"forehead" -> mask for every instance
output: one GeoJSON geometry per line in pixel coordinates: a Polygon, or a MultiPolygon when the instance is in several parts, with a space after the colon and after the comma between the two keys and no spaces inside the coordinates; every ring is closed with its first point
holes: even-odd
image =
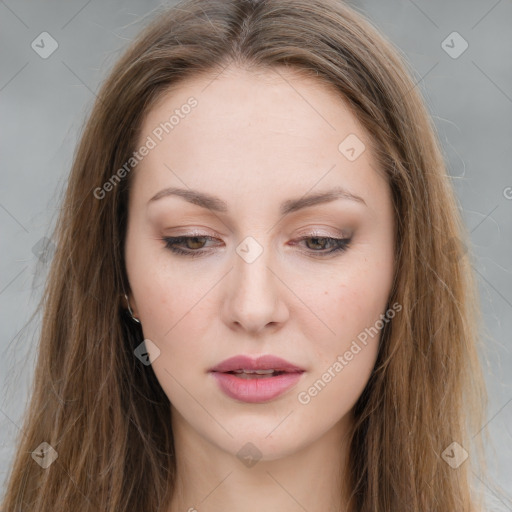
{"type": "Polygon", "coordinates": [[[260,137],[266,134],[268,142],[272,141],[271,133],[278,133],[311,139],[315,134],[319,137],[334,136],[335,141],[348,129],[364,137],[363,130],[341,96],[334,88],[297,70],[280,68],[261,70],[249,70],[230,66],[219,74],[212,72],[185,80],[164,93],[146,116],[143,132],[147,133],[154,127],[170,118],[173,113],[185,105],[191,96],[197,100],[197,108],[180,120],[180,129],[172,129],[175,141],[182,135],[194,135],[211,138],[217,134],[242,136],[247,133],[259,132],[260,137]],[[233,128],[240,128],[240,133],[232,133],[233,128]],[[193,134],[186,129],[193,126],[193,134]]]}
{"type": "Polygon", "coordinates": [[[376,187],[378,179],[371,153],[369,136],[338,93],[320,81],[293,70],[280,68],[255,71],[229,67],[220,74],[212,73],[186,80],[164,94],[148,113],[144,121],[139,141],[140,146],[150,136],[156,145],[136,168],[137,189],[147,197],[159,187],[175,185],[214,190],[219,195],[232,195],[234,191],[251,190],[254,194],[267,197],[274,191],[293,187],[297,193],[304,194],[318,183],[321,188],[347,183],[359,189],[376,187]],[[340,150],[340,143],[354,136],[366,148],[357,159],[350,161],[340,150]]]}

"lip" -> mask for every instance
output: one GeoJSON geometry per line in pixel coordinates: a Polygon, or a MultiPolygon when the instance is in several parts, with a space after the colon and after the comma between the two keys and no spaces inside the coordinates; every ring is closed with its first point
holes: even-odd
{"type": "Polygon", "coordinates": [[[209,370],[214,377],[221,390],[229,397],[247,403],[260,403],[272,400],[283,394],[298,382],[305,370],[279,357],[271,355],[264,355],[256,358],[240,355],[227,359],[209,370]],[[244,370],[266,370],[273,369],[284,373],[276,376],[261,378],[241,378],[229,372],[244,370]]]}
{"type": "Polygon", "coordinates": [[[245,369],[250,370],[264,370],[271,369],[288,372],[302,372],[305,370],[279,357],[271,355],[264,355],[254,358],[243,355],[238,355],[223,361],[209,370],[212,372],[226,372],[245,369]]]}

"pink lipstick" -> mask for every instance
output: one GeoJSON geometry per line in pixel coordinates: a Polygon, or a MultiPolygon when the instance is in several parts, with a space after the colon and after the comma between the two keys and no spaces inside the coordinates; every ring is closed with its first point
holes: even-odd
{"type": "Polygon", "coordinates": [[[210,369],[220,388],[226,395],[236,400],[249,403],[259,403],[269,401],[283,394],[298,382],[305,370],[281,358],[270,355],[266,355],[256,358],[240,355],[228,359],[210,369]]]}

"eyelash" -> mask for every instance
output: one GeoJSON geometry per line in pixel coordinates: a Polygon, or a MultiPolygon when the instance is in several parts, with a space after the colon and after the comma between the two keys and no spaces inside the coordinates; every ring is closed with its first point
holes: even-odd
{"type": "MultiPolygon", "coordinates": [[[[215,240],[215,238],[208,236],[194,235],[196,236],[189,236],[167,237],[162,238],[162,241],[166,242],[165,248],[178,255],[188,256],[194,258],[207,253],[208,251],[203,249],[191,250],[186,250],[176,247],[174,244],[195,238],[211,240],[215,240]]],[[[310,239],[327,240],[335,243],[335,248],[325,252],[310,250],[312,254],[317,254],[321,257],[343,252],[347,250],[351,241],[351,238],[340,238],[317,236],[314,234],[309,234],[311,235],[299,238],[299,242],[310,239]]]]}

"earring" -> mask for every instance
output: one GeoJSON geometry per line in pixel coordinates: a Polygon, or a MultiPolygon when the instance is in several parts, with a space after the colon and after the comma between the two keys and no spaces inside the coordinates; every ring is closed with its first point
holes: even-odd
{"type": "Polygon", "coordinates": [[[140,324],[141,323],[140,320],[133,315],[133,312],[130,306],[129,300],[127,295],[125,294],[124,293],[125,300],[126,298],[127,307],[132,319],[136,322],[140,324]]]}

